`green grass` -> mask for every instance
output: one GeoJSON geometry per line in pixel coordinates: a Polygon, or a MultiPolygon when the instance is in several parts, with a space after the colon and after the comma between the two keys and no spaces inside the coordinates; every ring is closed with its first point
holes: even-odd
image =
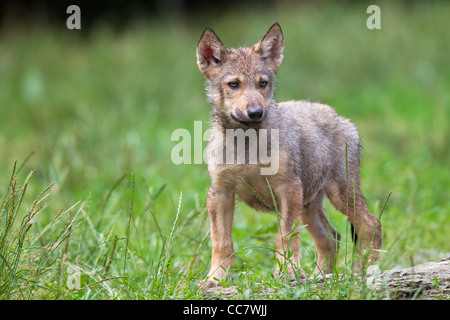
{"type": "MultiPolygon", "coordinates": [[[[413,7],[382,2],[382,30],[368,30],[365,25],[367,5],[341,6],[328,4],[281,7],[275,10],[242,11],[165,21],[137,21],[114,32],[105,23],[94,27],[91,33],[38,25],[31,29],[3,30],[0,34],[0,152],[0,299],[201,299],[203,295],[196,283],[207,275],[210,257],[209,224],[205,203],[209,182],[205,165],[173,165],[170,156],[172,147],[171,132],[179,127],[193,131],[194,120],[203,120],[205,131],[210,110],[204,94],[204,81],[195,63],[195,47],[204,27],[211,26],[228,46],[237,46],[255,43],[275,20],[284,30],[286,46],[276,89],[276,100],[305,99],[327,103],[357,124],[363,140],[362,185],[371,211],[378,216],[390,195],[382,216],[384,242],[379,262],[382,270],[419,263],[449,255],[450,191],[450,133],[448,121],[450,117],[449,4],[444,2],[417,3],[413,7]]],[[[233,230],[236,255],[236,276],[228,285],[236,285],[241,298],[259,297],[261,286],[277,289],[267,298],[286,299],[365,299],[378,298],[362,283],[355,284],[346,268],[353,258],[351,245],[341,244],[337,271],[348,275],[343,284],[332,279],[322,287],[309,283],[295,288],[270,276],[275,267],[274,241],[279,222],[275,215],[257,213],[238,202],[233,230]]],[[[315,255],[312,241],[306,231],[302,233],[303,270],[308,274],[315,268],[315,255]]],[[[327,213],[345,240],[347,226],[344,217],[326,202],[327,213]]]]}

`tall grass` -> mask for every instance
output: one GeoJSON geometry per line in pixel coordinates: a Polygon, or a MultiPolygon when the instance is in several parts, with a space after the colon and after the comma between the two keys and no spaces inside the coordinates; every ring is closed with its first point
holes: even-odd
{"type": "MultiPolygon", "coordinates": [[[[49,223],[36,233],[31,233],[30,230],[39,218],[39,213],[45,208],[47,198],[51,196],[53,184],[44,189],[34,200],[26,210],[22,208],[23,200],[34,172],[30,172],[21,186],[16,173],[16,164],[14,166],[9,185],[8,190],[0,206],[0,223],[2,227],[0,231],[0,297],[5,298],[35,298],[37,293],[45,288],[45,277],[54,276],[55,260],[59,254],[60,246],[64,246],[62,254],[67,247],[63,245],[69,242],[72,231],[79,225],[75,223],[78,216],[83,208],[84,204],[77,203],[69,208],[58,212],[49,223]],[[48,242],[42,239],[49,229],[53,228],[58,224],[62,224],[56,237],[48,242]],[[68,216],[67,222],[62,221],[68,216]]],[[[60,274],[60,267],[55,274],[60,274]]]]}
{"type": "MultiPolygon", "coordinates": [[[[33,231],[33,227],[39,218],[39,214],[47,209],[47,202],[52,195],[54,183],[47,187],[25,209],[23,202],[30,185],[34,172],[30,172],[21,185],[14,165],[7,192],[0,206],[1,213],[0,220],[1,225],[0,236],[0,298],[5,299],[34,299],[79,298],[86,299],[102,297],[117,298],[169,298],[177,295],[176,291],[183,286],[178,279],[176,287],[170,278],[177,278],[184,272],[173,274],[172,247],[182,203],[181,193],[176,218],[169,236],[163,236],[161,231],[158,240],[160,248],[157,255],[153,256],[146,275],[150,280],[150,285],[145,291],[145,295],[134,287],[135,275],[129,275],[137,270],[128,265],[133,259],[133,251],[129,249],[130,239],[130,228],[133,215],[133,188],[126,235],[120,238],[111,234],[98,232],[88,216],[88,202],[77,203],[56,213],[46,225],[41,225],[33,231]],[[75,240],[80,254],[85,252],[91,255],[91,259],[71,263],[69,259],[70,244],[73,234],[87,226],[98,236],[97,248],[89,247],[89,242],[79,238],[75,240]],[[120,240],[124,241],[124,252],[118,259],[116,251],[120,240]],[[121,266],[120,273],[111,272],[121,266]]],[[[147,209],[151,211],[150,207],[146,205],[147,209]]]]}

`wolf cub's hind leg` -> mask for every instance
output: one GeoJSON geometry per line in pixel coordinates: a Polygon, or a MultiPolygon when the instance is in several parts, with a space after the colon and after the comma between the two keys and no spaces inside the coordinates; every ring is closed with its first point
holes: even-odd
{"type": "MultiPolygon", "coordinates": [[[[332,204],[347,217],[353,226],[359,243],[359,253],[362,258],[362,252],[364,249],[368,258],[367,263],[375,262],[378,258],[378,250],[381,246],[382,239],[381,234],[381,224],[379,220],[369,212],[365,199],[361,191],[359,181],[354,179],[355,183],[347,187],[347,183],[342,181],[339,183],[335,181],[330,182],[326,187],[326,192],[332,204]]],[[[361,259],[356,259],[356,270],[360,269],[365,262],[361,259]]]]}
{"type": "Polygon", "coordinates": [[[324,191],[320,191],[314,200],[310,202],[308,206],[303,209],[302,214],[302,222],[308,226],[306,228],[312,237],[317,251],[317,261],[314,273],[316,274],[325,273],[331,273],[335,265],[336,256],[339,246],[340,235],[333,227],[329,221],[324,210],[323,205],[324,191]]]}

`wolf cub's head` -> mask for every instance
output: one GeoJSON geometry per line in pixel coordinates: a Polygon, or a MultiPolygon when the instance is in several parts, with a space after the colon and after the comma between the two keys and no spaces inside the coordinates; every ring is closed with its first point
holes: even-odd
{"type": "Polygon", "coordinates": [[[264,120],[268,106],[272,103],[275,76],[283,57],[284,40],[281,28],[278,23],[274,23],[263,38],[257,43],[251,47],[235,49],[226,47],[211,29],[205,29],[197,46],[196,54],[198,67],[208,81],[208,96],[214,107],[215,114],[225,123],[234,126],[254,127],[264,120]]]}

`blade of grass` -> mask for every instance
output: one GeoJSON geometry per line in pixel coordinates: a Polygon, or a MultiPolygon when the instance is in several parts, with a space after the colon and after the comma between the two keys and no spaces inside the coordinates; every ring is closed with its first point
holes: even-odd
{"type": "Polygon", "coordinates": [[[131,203],[130,207],[128,223],[127,228],[127,232],[125,250],[124,265],[123,270],[123,274],[126,274],[126,270],[128,251],[129,242],[130,230],[131,222],[133,211],[134,200],[135,192],[135,177],[133,172],[132,174],[132,188],[131,203]]]}

